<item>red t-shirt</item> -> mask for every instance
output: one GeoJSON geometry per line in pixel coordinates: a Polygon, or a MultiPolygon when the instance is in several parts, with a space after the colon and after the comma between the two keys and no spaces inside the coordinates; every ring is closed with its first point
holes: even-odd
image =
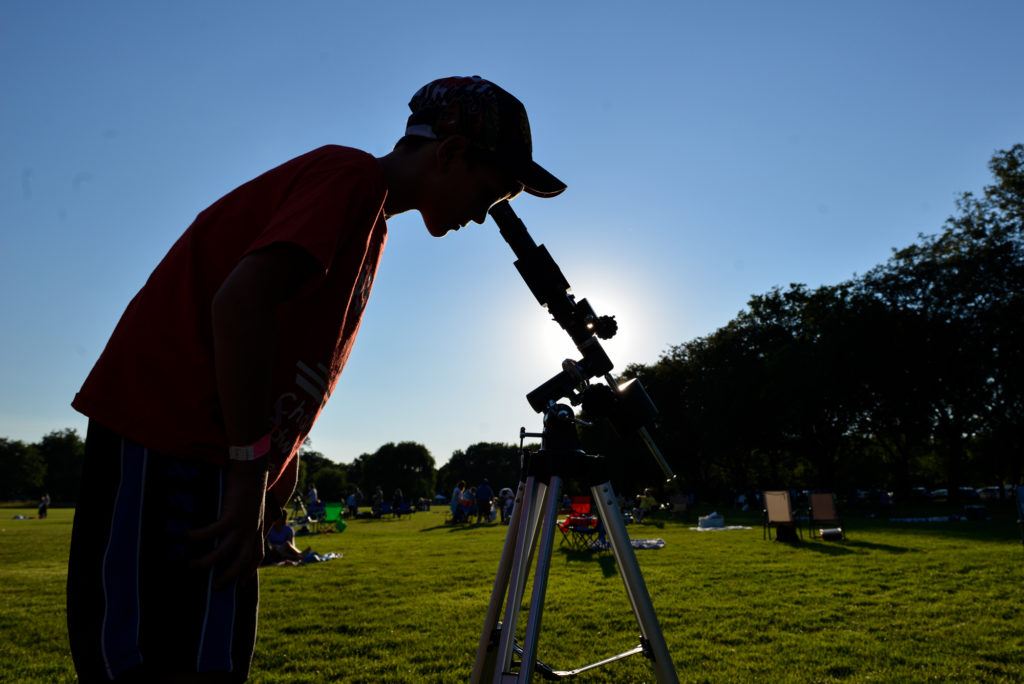
{"type": "Polygon", "coordinates": [[[352,348],[387,236],[383,205],[387,190],[383,169],[371,155],[351,148],[325,146],[282,164],[234,190],[203,211],[170,250],[128,306],[105,349],[71,405],[78,410],[117,433],[161,453],[225,463],[227,443],[215,381],[211,311],[212,300],[226,277],[248,252],[279,242],[298,244],[324,267],[317,282],[280,306],[277,315],[277,357],[273,385],[275,401],[270,419],[278,426],[273,438],[271,482],[291,462],[334,388],[352,348]]]}

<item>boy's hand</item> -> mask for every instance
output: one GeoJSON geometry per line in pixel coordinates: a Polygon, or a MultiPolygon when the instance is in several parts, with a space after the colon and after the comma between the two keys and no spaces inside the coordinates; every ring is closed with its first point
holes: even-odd
{"type": "Polygon", "coordinates": [[[251,461],[230,461],[226,467],[224,491],[220,517],[215,523],[187,534],[188,538],[193,541],[215,540],[215,550],[192,562],[191,567],[204,568],[217,568],[213,585],[219,589],[235,580],[246,581],[255,574],[264,557],[264,504],[267,481],[267,458],[251,461]]]}

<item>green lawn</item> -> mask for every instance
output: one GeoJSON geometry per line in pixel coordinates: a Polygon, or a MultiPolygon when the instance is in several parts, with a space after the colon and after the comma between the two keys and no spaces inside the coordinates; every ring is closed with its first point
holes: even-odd
{"type": "MultiPolygon", "coordinates": [[[[727,524],[750,524],[749,531],[694,532],[692,523],[663,519],[628,527],[632,538],[663,538],[664,549],[636,552],[682,682],[823,682],[1024,681],[1024,550],[1012,514],[1006,509],[992,522],[894,523],[854,518],[848,521],[848,542],[805,541],[792,546],[763,540],[758,516],[725,511],[727,524]]],[[[390,681],[399,682],[467,682],[506,529],[499,525],[456,527],[444,526],[444,511],[438,509],[399,520],[356,520],[344,532],[306,537],[318,552],[343,552],[343,559],[295,568],[269,568],[261,571],[262,611],[252,682],[390,681]]],[[[64,585],[72,510],[54,509],[47,520],[13,520],[14,514],[34,515],[34,509],[0,508],[0,681],[29,682],[75,681],[64,628],[64,585]]],[[[570,552],[555,545],[539,658],[567,670],[635,646],[637,629],[611,555],[570,552]]],[[[650,681],[653,673],[641,656],[580,676],[586,682],[650,681]]]]}

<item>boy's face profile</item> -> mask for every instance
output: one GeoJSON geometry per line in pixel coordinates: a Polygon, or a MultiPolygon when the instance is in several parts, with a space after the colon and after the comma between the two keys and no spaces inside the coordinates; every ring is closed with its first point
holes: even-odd
{"type": "Polygon", "coordinates": [[[514,197],[523,187],[513,180],[509,173],[495,163],[475,159],[467,140],[461,136],[453,136],[441,142],[437,147],[434,168],[424,198],[419,208],[428,232],[435,237],[441,237],[453,230],[457,230],[472,221],[482,224],[486,219],[488,209],[496,202],[514,197]]]}

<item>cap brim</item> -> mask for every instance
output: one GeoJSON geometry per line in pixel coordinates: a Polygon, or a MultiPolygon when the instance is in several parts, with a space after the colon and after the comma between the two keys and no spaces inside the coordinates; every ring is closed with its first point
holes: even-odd
{"type": "Polygon", "coordinates": [[[517,180],[523,184],[525,192],[538,197],[547,198],[557,196],[566,189],[567,185],[558,179],[535,162],[529,161],[518,169],[517,180]]]}

